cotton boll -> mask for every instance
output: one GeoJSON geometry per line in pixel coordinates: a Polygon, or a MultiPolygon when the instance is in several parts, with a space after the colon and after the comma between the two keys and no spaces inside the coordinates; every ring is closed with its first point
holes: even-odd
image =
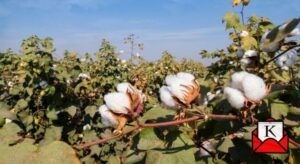
{"type": "Polygon", "coordinates": [[[188,82],[192,82],[194,79],[195,81],[195,79],[194,75],[193,75],[189,73],[183,72],[179,72],[176,76],[179,78],[188,82]]]}
{"type": "Polygon", "coordinates": [[[243,66],[245,66],[249,65],[252,61],[251,59],[247,58],[242,58],[240,61],[243,66]]]}
{"type": "MultiPolygon", "coordinates": [[[[292,66],[297,61],[298,57],[298,53],[296,49],[293,49],[288,51],[282,55],[276,60],[276,64],[280,67],[285,70],[289,70],[287,69],[292,66]]],[[[275,54],[276,56],[280,54],[281,53],[280,51],[275,54]]]]}
{"type": "Polygon", "coordinates": [[[243,57],[246,58],[253,57],[257,56],[257,52],[254,50],[247,50],[244,55],[243,57]]]}
{"type": "Polygon", "coordinates": [[[242,72],[237,72],[232,75],[231,78],[231,83],[230,85],[232,88],[242,90],[243,88],[242,83],[245,76],[249,74],[250,73],[248,73],[244,71],[240,71],[242,72]]]}
{"type": "Polygon", "coordinates": [[[128,110],[131,110],[131,103],[128,96],[124,93],[114,92],[115,93],[110,93],[105,95],[104,98],[104,100],[107,106],[112,112],[120,114],[128,114],[128,110]]]}
{"type": "Polygon", "coordinates": [[[121,83],[117,85],[117,90],[118,92],[127,93],[127,91],[133,91],[133,87],[130,83],[124,82],[125,83],[121,83]]]}
{"type": "Polygon", "coordinates": [[[182,86],[185,85],[186,85],[186,81],[177,77],[178,76],[172,75],[170,75],[166,77],[166,82],[169,87],[168,88],[173,96],[174,96],[181,100],[184,100],[185,96],[187,96],[187,92],[188,92],[186,88],[182,86]]]}
{"type": "Polygon", "coordinates": [[[233,108],[237,109],[241,109],[244,105],[245,99],[245,97],[244,97],[242,92],[236,89],[228,87],[227,86],[224,90],[224,95],[225,97],[233,108]]]}
{"type": "Polygon", "coordinates": [[[99,112],[101,116],[101,120],[102,124],[106,127],[115,127],[119,124],[118,123],[117,119],[115,119],[112,113],[108,108],[106,105],[102,105],[98,110],[98,112],[99,112]]]}
{"type": "Polygon", "coordinates": [[[288,36],[289,37],[297,36],[300,35],[300,31],[299,28],[296,28],[290,32],[288,36]]]}
{"type": "Polygon", "coordinates": [[[274,52],[279,49],[280,44],[278,43],[280,42],[275,42],[268,45],[270,46],[266,47],[265,44],[266,40],[267,42],[267,38],[266,38],[269,33],[268,31],[262,36],[261,40],[260,45],[261,50],[265,52],[274,52]]]}
{"type": "Polygon", "coordinates": [[[246,31],[243,31],[240,33],[240,37],[246,37],[250,34],[246,31]]]}
{"type": "Polygon", "coordinates": [[[170,108],[177,109],[179,108],[179,105],[178,104],[174,99],[170,91],[167,86],[162,86],[159,90],[160,95],[160,99],[164,105],[170,108]]]}
{"type": "Polygon", "coordinates": [[[238,58],[239,58],[243,57],[244,53],[244,52],[243,48],[239,47],[236,53],[238,58]]]}
{"type": "Polygon", "coordinates": [[[262,78],[253,74],[249,74],[245,76],[242,83],[244,95],[251,100],[255,101],[259,101],[264,98],[266,91],[266,85],[262,78]]]}

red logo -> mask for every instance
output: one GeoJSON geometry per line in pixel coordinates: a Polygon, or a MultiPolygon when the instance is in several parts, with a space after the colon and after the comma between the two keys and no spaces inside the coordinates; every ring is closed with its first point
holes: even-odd
{"type": "Polygon", "coordinates": [[[252,133],[252,147],[254,152],[261,153],[286,153],[288,150],[288,138],[287,133],[283,128],[283,122],[258,122],[258,127],[252,133]]]}

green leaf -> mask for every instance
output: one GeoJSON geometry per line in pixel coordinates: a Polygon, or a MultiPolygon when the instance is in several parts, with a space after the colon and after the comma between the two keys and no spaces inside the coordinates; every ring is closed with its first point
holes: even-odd
{"type": "Polygon", "coordinates": [[[157,164],[164,163],[187,163],[191,164],[196,163],[194,155],[194,151],[188,149],[188,150],[183,149],[179,149],[176,151],[165,152],[161,151],[153,150],[148,150],[147,153],[145,161],[145,163],[157,164]]]}
{"type": "Polygon", "coordinates": [[[157,106],[149,110],[145,113],[144,114],[142,118],[141,119],[145,121],[148,120],[157,120],[159,118],[163,119],[164,118],[171,117],[169,116],[173,117],[176,113],[176,111],[171,109],[164,108],[159,105],[157,105],[157,106]]]}
{"type": "Polygon", "coordinates": [[[92,105],[91,106],[87,106],[84,110],[89,116],[90,114],[90,116],[92,119],[97,111],[98,111],[96,106],[92,105]]]}
{"type": "Polygon", "coordinates": [[[17,111],[20,111],[27,108],[28,106],[28,102],[26,100],[22,99],[18,100],[18,101],[14,107],[17,111]]]}
{"type": "Polygon", "coordinates": [[[60,141],[55,141],[41,148],[37,154],[37,156],[33,158],[32,163],[36,164],[47,163],[62,163],[69,164],[80,163],[80,161],[76,155],[76,153],[72,148],[72,147],[65,143],[60,141]]]}
{"type": "Polygon", "coordinates": [[[4,144],[3,142],[0,142],[0,151],[1,153],[0,158],[1,164],[8,164],[12,163],[19,164],[27,163],[31,163],[30,161],[33,156],[34,153],[37,149],[37,147],[32,144],[35,141],[31,139],[25,139],[24,141],[13,146],[9,146],[8,144],[4,144]]]}
{"type": "Polygon", "coordinates": [[[226,22],[226,29],[234,28],[237,27],[240,22],[240,20],[237,14],[236,14],[232,12],[227,12],[223,18],[222,22],[226,22]]]}
{"type": "Polygon", "coordinates": [[[288,104],[285,103],[285,102],[278,100],[274,101],[271,104],[271,117],[276,120],[280,120],[284,118],[282,117],[286,117],[289,111],[289,107],[288,104]]]}
{"type": "Polygon", "coordinates": [[[234,145],[232,141],[229,137],[225,137],[221,140],[220,141],[217,146],[217,151],[224,152],[224,153],[228,153],[230,148],[233,147],[234,147],[234,145]]]}
{"type": "Polygon", "coordinates": [[[259,47],[258,46],[256,39],[250,36],[246,36],[248,37],[244,37],[241,39],[241,43],[244,50],[249,50],[255,48],[259,47]]]}
{"type": "Polygon", "coordinates": [[[108,160],[108,164],[121,164],[120,158],[116,156],[110,156],[108,160]]]}
{"type": "Polygon", "coordinates": [[[75,106],[71,106],[66,109],[66,110],[70,116],[74,117],[76,113],[77,109],[77,107],[75,106]]]}
{"type": "Polygon", "coordinates": [[[45,136],[44,134],[44,139],[40,142],[39,146],[44,146],[54,141],[57,141],[61,139],[62,131],[62,127],[59,127],[51,126],[47,128],[46,131],[45,136]]]}
{"type": "Polygon", "coordinates": [[[5,124],[0,130],[0,142],[12,143],[18,140],[19,138],[18,133],[22,131],[22,130],[17,124],[13,123],[8,123],[10,124],[5,124]]]}

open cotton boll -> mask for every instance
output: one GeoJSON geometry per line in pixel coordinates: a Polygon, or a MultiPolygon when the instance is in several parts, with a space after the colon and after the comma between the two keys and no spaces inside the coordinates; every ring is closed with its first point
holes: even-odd
{"type": "Polygon", "coordinates": [[[118,123],[117,119],[114,118],[112,113],[108,108],[106,105],[103,105],[99,107],[98,112],[99,112],[101,116],[101,120],[102,124],[106,127],[115,127],[119,124],[118,123]]]}
{"type": "Polygon", "coordinates": [[[232,74],[231,78],[231,82],[230,85],[232,88],[242,90],[243,88],[243,87],[242,83],[245,76],[249,74],[248,72],[242,71],[241,72],[237,72],[233,74],[232,74]]]}
{"type": "MultiPolygon", "coordinates": [[[[280,67],[282,68],[280,69],[288,70],[288,68],[292,66],[297,61],[298,57],[298,53],[296,49],[292,49],[288,51],[282,55],[276,60],[276,64],[280,67]]],[[[280,51],[275,54],[276,56],[280,54],[281,53],[280,51]]]]}
{"type": "Polygon", "coordinates": [[[189,73],[183,72],[179,72],[176,76],[179,78],[188,82],[192,82],[194,79],[195,81],[195,79],[194,75],[193,75],[189,73]]]}
{"type": "Polygon", "coordinates": [[[128,96],[124,93],[114,92],[115,93],[110,93],[105,95],[104,98],[104,100],[107,106],[112,112],[120,114],[128,114],[128,110],[132,109],[131,108],[131,103],[128,96]]]}
{"type": "Polygon", "coordinates": [[[243,58],[244,57],[246,58],[253,57],[257,56],[257,52],[254,50],[247,50],[244,54],[243,58]]]}
{"type": "Polygon", "coordinates": [[[247,58],[242,58],[240,61],[242,65],[247,66],[248,65],[252,62],[251,59],[247,58]]]}
{"type": "Polygon", "coordinates": [[[267,52],[274,52],[279,49],[280,44],[278,43],[280,42],[275,42],[271,43],[268,47],[265,47],[265,43],[267,39],[268,38],[266,38],[269,33],[268,31],[266,32],[265,32],[261,39],[260,43],[260,47],[262,51],[267,52]]]}
{"type": "Polygon", "coordinates": [[[255,101],[259,101],[265,97],[266,91],[266,85],[263,79],[258,76],[257,76],[253,74],[249,74],[249,73],[243,78],[243,82],[242,83],[244,95],[251,100],[255,101]]]}
{"type": "Polygon", "coordinates": [[[228,87],[227,86],[224,90],[224,95],[225,97],[233,108],[237,109],[241,109],[244,105],[245,99],[245,97],[244,97],[242,92],[236,89],[228,87]]]}
{"type": "Polygon", "coordinates": [[[133,91],[133,86],[129,83],[125,82],[123,83],[119,83],[117,86],[117,90],[118,92],[127,93],[127,90],[132,91],[133,91]]]}
{"type": "Polygon", "coordinates": [[[188,84],[187,84],[186,80],[181,79],[174,75],[168,75],[166,78],[166,83],[169,87],[167,88],[170,90],[171,94],[178,98],[178,99],[183,100],[184,100],[185,96],[186,96],[187,90],[183,85],[190,85],[192,83],[188,82],[188,84]]]}
{"type": "Polygon", "coordinates": [[[170,108],[177,109],[179,108],[179,105],[178,104],[174,99],[170,91],[167,86],[162,86],[159,90],[160,95],[160,99],[164,105],[170,108]]]}
{"type": "Polygon", "coordinates": [[[288,36],[289,37],[297,36],[300,35],[300,31],[299,28],[296,28],[290,32],[288,36]]]}

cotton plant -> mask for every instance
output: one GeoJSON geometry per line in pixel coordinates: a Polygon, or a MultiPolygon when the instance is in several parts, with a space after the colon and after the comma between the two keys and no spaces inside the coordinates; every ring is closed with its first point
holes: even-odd
{"type": "Polygon", "coordinates": [[[261,103],[262,99],[269,94],[270,90],[270,86],[267,86],[262,78],[254,74],[249,73],[244,71],[240,72],[238,72],[234,73],[231,77],[231,81],[230,86],[224,88],[224,95],[225,97],[233,108],[238,109],[246,108],[251,109],[256,106],[256,105],[261,103]]]}
{"type": "Polygon", "coordinates": [[[102,124],[106,127],[111,127],[115,128],[115,133],[120,133],[125,125],[129,119],[133,119],[137,117],[142,111],[143,107],[143,102],[145,101],[145,97],[143,93],[135,87],[130,84],[130,83],[125,82],[117,85],[117,92],[107,93],[104,97],[105,104],[101,106],[98,110],[101,116],[101,120],[102,124]]]}
{"type": "Polygon", "coordinates": [[[162,86],[159,91],[160,95],[160,99],[163,104],[164,105],[169,108],[174,109],[181,110],[178,115],[174,118],[180,118],[184,117],[184,113],[182,110],[183,109],[191,106],[191,103],[198,98],[200,89],[200,87],[194,76],[192,74],[184,72],[179,72],[178,74],[174,75],[169,75],[165,78],[166,84],[166,86],[162,86]]]}

